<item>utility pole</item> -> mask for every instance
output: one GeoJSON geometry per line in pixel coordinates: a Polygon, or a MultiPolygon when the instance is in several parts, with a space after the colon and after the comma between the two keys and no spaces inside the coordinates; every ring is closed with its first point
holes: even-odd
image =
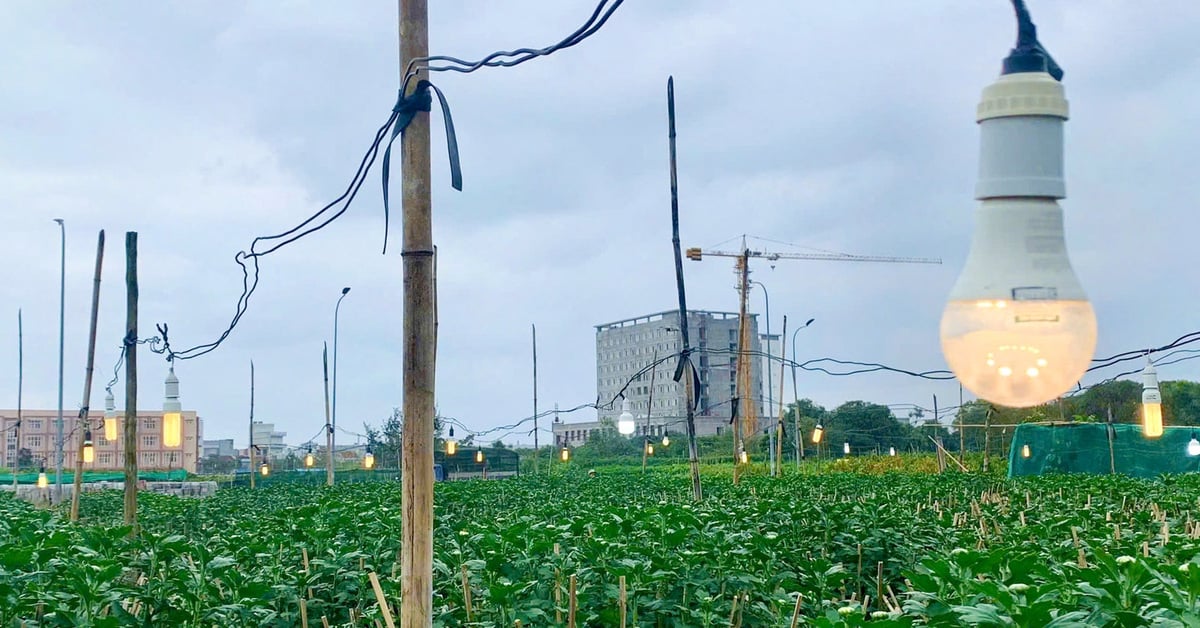
{"type": "Polygon", "coordinates": [[[538,471],[539,450],[538,429],[538,414],[537,391],[537,358],[536,335],[536,325],[531,323],[532,335],[533,369],[533,422],[534,450],[533,463],[535,475],[538,471]]]}
{"type": "Polygon", "coordinates": [[[691,362],[688,329],[688,323],[681,249],[679,233],[679,214],[677,172],[675,115],[673,84],[673,77],[669,77],[667,85],[669,140],[669,157],[672,233],[672,240],[679,307],[679,320],[682,354],[678,361],[674,377],[675,382],[685,377],[685,392],[686,426],[689,450],[689,460],[692,480],[693,501],[700,501],[702,497],[702,488],[699,470],[698,451],[696,440],[695,413],[694,367],[691,362]]]}
{"type": "Polygon", "coordinates": [[[965,415],[963,411],[963,389],[960,382],[960,401],[957,413],[959,420],[959,431],[960,447],[959,454],[961,460],[965,457],[965,415]]]}
{"type": "Polygon", "coordinates": [[[784,315],[781,336],[781,356],[779,386],[779,407],[778,416],[776,421],[775,456],[776,463],[772,471],[775,476],[781,477],[783,463],[782,454],[783,448],[782,441],[783,437],[784,409],[783,399],[785,383],[784,375],[784,371],[786,360],[786,343],[785,343],[787,327],[787,316],[784,315]]]}
{"type": "Polygon", "coordinates": [[[63,219],[57,218],[53,220],[60,226],[61,238],[60,313],[58,387],[58,407],[56,427],[57,432],[56,453],[56,478],[53,499],[54,504],[61,504],[62,498],[62,469],[64,461],[64,427],[63,404],[64,372],[65,313],[65,224],[63,219]]]}
{"type": "Polygon", "coordinates": [[[740,453],[745,450],[745,442],[756,431],[756,419],[752,403],[747,403],[747,397],[750,390],[750,371],[748,367],[749,355],[748,294],[748,281],[749,269],[748,264],[749,252],[743,239],[743,255],[737,259],[736,269],[739,279],[738,285],[739,295],[739,319],[738,323],[739,339],[736,361],[736,398],[733,420],[733,446],[734,462],[733,483],[738,485],[740,477],[740,453]]]}
{"type": "MultiPolygon", "coordinates": [[[[404,416],[402,474],[401,606],[401,628],[427,628],[432,625],[433,565],[433,425],[435,386],[436,334],[430,176],[430,119],[428,111],[418,111],[402,134],[401,167],[403,206],[403,386],[404,416]]],[[[428,0],[400,0],[399,26],[401,85],[405,85],[405,75],[411,62],[428,56],[428,0]]],[[[427,65],[416,63],[413,90],[428,76],[427,65]]]]}
{"type": "Polygon", "coordinates": [[[643,461],[642,470],[644,475],[647,470],[647,465],[649,453],[651,424],[651,418],[653,406],[654,386],[655,386],[657,369],[657,349],[655,349],[652,355],[651,380],[646,419],[643,437],[643,461]]]}
{"type": "Polygon", "coordinates": [[[249,424],[249,446],[248,450],[249,458],[249,472],[250,488],[254,489],[256,480],[255,475],[257,470],[255,466],[254,421],[254,364],[252,360],[250,362],[250,389],[249,424]]]}
{"type": "Polygon", "coordinates": [[[17,489],[17,471],[19,470],[22,445],[21,435],[23,404],[23,319],[22,310],[18,309],[18,391],[17,420],[15,429],[17,445],[16,448],[16,460],[13,464],[13,494],[16,495],[17,489]]]}
{"type": "Polygon", "coordinates": [[[124,443],[124,524],[132,527],[132,534],[136,535],[138,530],[137,511],[137,359],[138,302],[139,294],[137,271],[137,232],[126,232],[126,272],[127,306],[126,334],[124,339],[126,387],[124,443]]]}
{"type": "Polygon", "coordinates": [[[73,483],[70,511],[70,521],[78,521],[79,497],[82,488],[83,461],[85,444],[90,438],[90,397],[93,375],[100,286],[105,236],[104,230],[99,231],[90,317],[89,334],[85,380],[77,428],[80,432],[73,483]]]}
{"type": "MultiPolygon", "coordinates": [[[[330,420],[330,400],[329,377],[328,348],[327,343],[323,345],[323,370],[324,376],[326,445],[327,446],[326,475],[326,482],[327,486],[333,486],[334,482],[334,450],[333,429],[330,420]]],[[[253,474],[253,467],[251,464],[251,471],[253,474]]]]}

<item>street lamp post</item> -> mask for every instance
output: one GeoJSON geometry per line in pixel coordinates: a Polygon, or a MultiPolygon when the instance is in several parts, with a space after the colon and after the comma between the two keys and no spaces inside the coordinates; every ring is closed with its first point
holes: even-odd
{"type": "Polygon", "coordinates": [[[332,410],[330,448],[332,453],[335,447],[336,433],[337,383],[337,358],[338,336],[338,318],[340,310],[340,305],[342,301],[351,289],[350,287],[344,287],[336,304],[335,309],[334,341],[333,364],[332,389],[332,410]]]}
{"type": "MultiPolygon", "coordinates": [[[[769,294],[764,284],[759,281],[753,280],[749,283],[758,285],[763,290],[765,305],[766,330],[764,334],[767,340],[766,354],[767,362],[767,374],[768,384],[765,399],[767,412],[770,417],[777,417],[771,394],[773,390],[773,379],[770,366],[772,358],[771,351],[769,305],[769,294]]],[[[775,452],[774,437],[774,430],[767,428],[769,455],[769,467],[774,474],[774,456],[775,452]]]]}
{"type": "Polygon", "coordinates": [[[797,328],[793,333],[791,341],[792,349],[792,357],[791,372],[793,383],[794,399],[796,406],[794,409],[795,413],[795,447],[797,452],[796,456],[796,466],[798,470],[803,451],[802,446],[802,438],[799,427],[798,396],[798,388],[796,372],[797,361],[796,344],[796,336],[798,332],[812,324],[816,319],[810,318],[802,325],[797,328]]]}
{"type": "Polygon", "coordinates": [[[65,327],[65,221],[59,217],[53,220],[60,226],[61,242],[60,287],[60,319],[59,342],[58,395],[58,406],[56,426],[56,461],[54,503],[61,503],[62,495],[62,468],[64,460],[63,392],[64,386],[64,349],[65,327]]]}

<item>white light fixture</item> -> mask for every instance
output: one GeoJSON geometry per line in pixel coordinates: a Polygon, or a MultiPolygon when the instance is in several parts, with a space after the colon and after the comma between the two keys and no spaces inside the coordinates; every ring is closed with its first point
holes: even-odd
{"type": "Polygon", "coordinates": [[[1163,425],[1161,403],[1161,395],[1159,390],[1156,370],[1152,362],[1148,359],[1147,364],[1142,372],[1143,380],[1142,406],[1143,436],[1147,438],[1157,438],[1163,435],[1163,425]]]}
{"type": "Polygon", "coordinates": [[[165,382],[165,397],[163,407],[163,422],[162,429],[163,447],[177,447],[181,445],[182,439],[182,410],[179,398],[179,381],[174,373],[172,364],[165,382]]]}
{"type": "Polygon", "coordinates": [[[1198,440],[1194,431],[1186,449],[1187,455],[1191,457],[1200,456],[1200,440],[1198,440]]]}
{"type": "Polygon", "coordinates": [[[450,426],[448,438],[445,445],[446,455],[452,456],[456,454],[458,444],[455,438],[454,428],[450,426]]]}
{"type": "Polygon", "coordinates": [[[1021,454],[1023,458],[1031,458],[1031,450],[1029,444],[1022,445],[1021,454]]]}
{"type": "Polygon", "coordinates": [[[889,447],[889,456],[895,456],[897,455],[895,447],[893,446],[894,447],[889,447]]]}
{"type": "Polygon", "coordinates": [[[114,396],[111,389],[107,389],[105,401],[104,433],[105,439],[111,442],[115,442],[118,438],[118,428],[114,396]]]}
{"type": "Polygon", "coordinates": [[[92,437],[92,433],[90,429],[85,429],[84,435],[84,439],[82,447],[82,459],[84,463],[93,463],[95,458],[95,451],[92,437]]]}
{"type": "Polygon", "coordinates": [[[43,464],[40,468],[36,483],[37,488],[44,489],[48,487],[48,478],[45,470],[45,466],[43,464]]]}
{"type": "Polygon", "coordinates": [[[843,451],[845,455],[849,455],[851,450],[850,449],[850,444],[847,442],[844,443],[843,451]]]}
{"type": "Polygon", "coordinates": [[[630,435],[634,433],[635,429],[634,417],[631,411],[631,402],[627,399],[622,399],[622,411],[617,420],[617,428],[619,433],[623,435],[630,435]]]}
{"type": "Polygon", "coordinates": [[[664,434],[661,443],[663,447],[666,447],[670,445],[670,441],[669,436],[668,436],[664,434]]]}
{"type": "Polygon", "coordinates": [[[812,444],[820,444],[822,440],[823,434],[823,429],[822,425],[818,423],[815,426],[812,436],[812,444]]]}
{"type": "Polygon", "coordinates": [[[952,291],[941,321],[940,336],[945,359],[963,386],[982,398],[1007,407],[1030,407],[1053,400],[1069,390],[1086,371],[1095,350],[1097,327],[1094,311],[1070,264],[1064,239],[1062,210],[1057,200],[1066,197],[1063,173],[1063,127],[1069,113],[1058,67],[1037,41],[1036,31],[1021,0],[1016,0],[1019,25],[1018,43],[1004,63],[1002,77],[984,90],[976,115],[982,131],[975,231],[966,263],[952,291]]]}

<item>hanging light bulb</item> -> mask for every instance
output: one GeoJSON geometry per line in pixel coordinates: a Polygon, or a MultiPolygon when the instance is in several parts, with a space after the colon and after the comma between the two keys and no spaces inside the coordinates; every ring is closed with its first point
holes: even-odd
{"type": "Polygon", "coordinates": [[[1031,458],[1031,450],[1029,445],[1026,444],[1022,446],[1021,453],[1022,458],[1031,458]]]}
{"type": "Polygon", "coordinates": [[[897,455],[896,450],[894,446],[890,447],[889,448],[889,456],[895,456],[897,455]]]}
{"type": "Polygon", "coordinates": [[[627,399],[622,399],[622,411],[618,418],[617,424],[618,432],[623,435],[630,435],[634,433],[635,429],[634,417],[631,411],[631,402],[627,399]]]}
{"type": "Polygon", "coordinates": [[[484,453],[482,448],[478,448],[475,457],[475,463],[483,463],[485,459],[484,453]]]}
{"type": "Polygon", "coordinates": [[[43,489],[48,487],[48,478],[45,470],[45,466],[41,465],[39,473],[36,483],[37,488],[43,489]]]}
{"type": "Polygon", "coordinates": [[[95,452],[92,440],[92,434],[90,429],[85,429],[82,449],[83,461],[85,463],[94,463],[95,452]]]}
{"type": "Polygon", "coordinates": [[[651,443],[647,443],[646,447],[647,455],[652,456],[654,455],[654,445],[651,443]]]}
{"type": "Polygon", "coordinates": [[[823,435],[823,429],[822,425],[818,423],[815,426],[812,436],[812,440],[813,444],[818,444],[821,442],[823,435]]]}
{"type": "Polygon", "coordinates": [[[740,451],[739,458],[741,464],[747,464],[749,461],[748,454],[744,449],[740,451]]]}
{"type": "Polygon", "coordinates": [[[182,424],[181,405],[179,399],[179,381],[174,373],[172,364],[165,382],[165,397],[163,407],[162,443],[166,447],[179,447],[182,442],[182,424]]]}
{"type": "Polygon", "coordinates": [[[372,451],[370,447],[368,447],[364,456],[363,461],[363,465],[364,469],[370,470],[374,467],[375,463],[375,458],[372,451]]]}
{"type": "Polygon", "coordinates": [[[261,465],[260,470],[260,474],[265,477],[269,475],[270,471],[269,465],[264,461],[261,465]]]}
{"type": "Polygon", "coordinates": [[[1156,370],[1153,364],[1148,359],[1147,364],[1142,373],[1143,379],[1142,408],[1143,430],[1143,436],[1147,438],[1157,438],[1163,435],[1163,425],[1161,403],[1161,395],[1159,390],[1156,370]]]}
{"type": "Polygon", "coordinates": [[[110,387],[106,393],[105,404],[104,431],[105,439],[111,442],[115,442],[118,438],[118,428],[114,396],[110,387]]]}
{"type": "Polygon", "coordinates": [[[1193,457],[1200,456],[1200,440],[1198,440],[1195,432],[1193,432],[1190,440],[1186,448],[1187,455],[1193,457]]]}
{"type": "Polygon", "coordinates": [[[304,463],[307,468],[312,468],[315,464],[315,457],[312,452],[312,448],[310,444],[307,449],[304,461],[304,463]]]}
{"type": "Polygon", "coordinates": [[[665,447],[669,446],[671,441],[670,442],[669,436],[664,434],[664,435],[661,442],[662,446],[665,447]]]}
{"type": "Polygon", "coordinates": [[[850,453],[850,444],[847,442],[844,443],[843,451],[845,455],[849,455],[850,453]]]}
{"type": "Polygon", "coordinates": [[[449,436],[445,444],[446,455],[452,456],[456,454],[458,444],[455,438],[454,428],[450,426],[449,432],[449,436]]]}
{"type": "Polygon", "coordinates": [[[566,447],[562,447],[560,455],[562,462],[568,462],[570,458],[570,450],[566,447]]]}
{"type": "Polygon", "coordinates": [[[1094,311],[1071,266],[1063,235],[1063,214],[1057,200],[1066,197],[1063,175],[1063,127],[1069,111],[1061,82],[1062,72],[1036,40],[1036,30],[1022,7],[1017,10],[1020,23],[1018,43],[1005,62],[1001,78],[985,89],[976,115],[981,128],[981,147],[975,231],[966,263],[950,295],[939,329],[945,359],[962,384],[981,398],[1009,407],[1031,407],[1055,399],[1071,388],[1086,371],[1095,350],[1097,327],[1094,311]]]}

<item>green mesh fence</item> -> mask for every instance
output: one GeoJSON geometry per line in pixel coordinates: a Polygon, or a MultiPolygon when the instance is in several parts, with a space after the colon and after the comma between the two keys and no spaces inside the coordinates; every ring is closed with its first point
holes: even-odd
{"type": "Polygon", "coordinates": [[[1168,473],[1174,474],[1200,471],[1200,456],[1188,455],[1188,444],[1194,436],[1200,435],[1200,429],[1191,427],[1167,427],[1161,437],[1152,439],[1143,437],[1140,425],[1122,424],[1085,423],[1081,424],[1022,424],[1017,426],[1013,436],[1009,456],[1009,477],[1061,473],[1122,474],[1136,477],[1149,478],[1168,473]]]}
{"type": "MultiPolygon", "coordinates": [[[[147,471],[138,473],[138,480],[155,482],[160,481],[183,481],[187,479],[187,471],[178,469],[171,471],[147,471]]],[[[84,471],[82,478],[83,483],[96,482],[124,482],[124,473],[120,471],[114,472],[94,472],[84,471]]],[[[39,472],[25,472],[17,475],[18,484],[36,484],[39,472]]],[[[12,473],[1,473],[0,478],[0,485],[11,485],[13,478],[12,473]]],[[[63,484],[72,484],[74,480],[74,472],[63,470],[63,484]]],[[[55,470],[47,469],[47,476],[52,486],[55,482],[55,470]]]]}

